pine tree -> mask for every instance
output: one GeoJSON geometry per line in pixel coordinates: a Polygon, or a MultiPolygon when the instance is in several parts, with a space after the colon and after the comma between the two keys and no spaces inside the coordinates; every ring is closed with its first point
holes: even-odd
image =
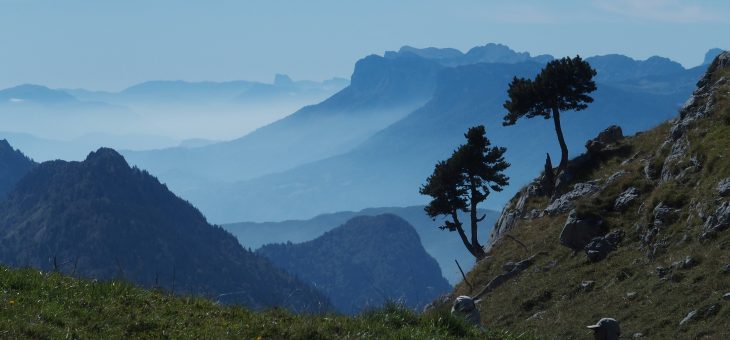
{"type": "Polygon", "coordinates": [[[478,224],[486,217],[477,215],[478,204],[486,200],[491,191],[501,191],[504,186],[508,185],[508,177],[502,172],[510,166],[504,159],[505,147],[492,147],[486,135],[485,127],[480,125],[469,129],[465,136],[468,142],[456,149],[448,160],[437,162],[433,173],[427,180],[426,184],[421,187],[420,193],[432,197],[432,201],[426,206],[425,210],[430,217],[434,218],[441,215],[446,217],[445,224],[440,228],[457,232],[468,251],[479,260],[485,256],[484,250],[478,238],[478,224]],[[469,213],[470,225],[470,238],[466,234],[463,225],[458,216],[459,211],[469,213]]]}
{"type": "Polygon", "coordinates": [[[571,110],[578,111],[586,109],[588,103],[593,103],[593,98],[587,95],[597,89],[593,78],[596,74],[595,70],[578,56],[571,58],[567,57],[549,62],[541,71],[534,80],[515,77],[510,84],[508,91],[509,99],[503,105],[508,112],[503,121],[504,126],[513,125],[522,117],[532,118],[538,116],[548,119],[552,118],[561,150],[561,159],[556,175],[560,174],[566,169],[568,162],[568,149],[563,134],[560,119],[561,111],[571,110]]]}

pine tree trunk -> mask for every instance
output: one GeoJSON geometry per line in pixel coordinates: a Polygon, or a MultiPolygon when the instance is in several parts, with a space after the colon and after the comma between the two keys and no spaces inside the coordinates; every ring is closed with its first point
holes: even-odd
{"type": "Polygon", "coordinates": [[[555,173],[556,177],[560,175],[567,168],[568,162],[568,150],[562,131],[560,120],[560,111],[555,107],[552,109],[553,113],[553,118],[555,129],[557,135],[561,150],[561,160],[559,164],[557,172],[555,173]]]}
{"type": "Polygon", "coordinates": [[[452,218],[455,223],[456,228],[459,235],[462,241],[467,249],[476,259],[478,261],[485,257],[486,255],[483,249],[479,244],[475,245],[470,242],[466,234],[459,221],[458,222],[458,217],[456,213],[452,213],[452,218]]]}
{"type": "Polygon", "coordinates": [[[471,233],[471,243],[473,248],[482,248],[478,240],[478,228],[477,205],[478,201],[474,198],[480,193],[477,190],[475,181],[472,175],[470,179],[470,191],[471,196],[470,203],[470,211],[471,233]]]}

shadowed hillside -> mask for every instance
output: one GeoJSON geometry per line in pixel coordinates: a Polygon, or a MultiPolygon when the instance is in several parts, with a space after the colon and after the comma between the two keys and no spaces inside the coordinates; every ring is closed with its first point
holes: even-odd
{"type": "Polygon", "coordinates": [[[129,167],[123,157],[113,150],[103,148],[91,153],[83,162],[50,161],[38,165],[23,178],[0,205],[0,263],[19,267],[28,266],[42,270],[57,270],[96,279],[125,279],[147,287],[158,286],[179,293],[208,296],[223,302],[236,302],[255,308],[283,306],[298,310],[318,311],[328,308],[328,301],[308,286],[272,266],[269,261],[242,248],[234,237],[219,227],[210,225],[198,210],[172,193],[155,178],[143,171],[129,167]]]}
{"type": "Polygon", "coordinates": [[[328,296],[337,310],[349,314],[354,314],[367,309],[381,306],[389,300],[398,301],[411,308],[421,308],[433,299],[450,290],[450,285],[441,275],[441,271],[435,260],[426,253],[414,228],[401,218],[390,214],[385,214],[374,217],[366,216],[355,217],[343,225],[328,232],[314,240],[298,244],[291,243],[267,245],[256,251],[271,260],[276,265],[308,282],[328,296]]]}

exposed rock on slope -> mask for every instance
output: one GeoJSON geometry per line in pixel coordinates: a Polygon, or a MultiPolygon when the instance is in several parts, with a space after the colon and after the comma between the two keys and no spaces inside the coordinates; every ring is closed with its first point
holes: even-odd
{"type": "Polygon", "coordinates": [[[387,300],[399,301],[410,307],[421,307],[436,297],[447,292],[451,287],[441,275],[441,271],[436,261],[426,253],[414,228],[401,218],[389,213],[377,216],[362,216],[353,218],[343,225],[328,232],[314,240],[299,244],[277,244],[264,246],[257,251],[285,270],[296,275],[324,292],[339,311],[351,314],[372,307],[380,306],[387,300]]]}
{"type": "Polygon", "coordinates": [[[273,266],[268,260],[242,248],[234,237],[220,228],[209,224],[198,210],[172,193],[155,178],[143,171],[130,168],[122,156],[113,150],[103,148],[91,153],[83,162],[54,161],[42,163],[27,174],[0,205],[0,262],[14,266],[29,266],[43,270],[56,270],[86,277],[102,279],[122,278],[147,287],[160,286],[175,292],[205,295],[220,301],[242,303],[254,308],[284,306],[297,310],[317,311],[328,307],[328,301],[312,288],[273,266]]]}
{"type": "Polygon", "coordinates": [[[534,333],[546,338],[580,338],[586,335],[583,326],[601,317],[610,316],[620,320],[624,334],[640,333],[649,338],[730,338],[730,326],[726,322],[730,307],[726,299],[730,256],[730,198],[723,194],[730,167],[730,53],[725,51],[713,61],[694,94],[675,119],[646,132],[617,141],[598,151],[590,152],[573,160],[565,185],[552,198],[541,194],[539,179],[521,190],[508,204],[494,229],[488,258],[479,262],[467,276],[474,288],[462,283],[457,286],[453,295],[474,295],[493,278],[502,275],[504,264],[514,262],[536,253],[546,254],[536,259],[535,270],[526,270],[480,298],[481,317],[487,325],[534,333]],[[560,244],[562,227],[577,216],[596,216],[604,226],[583,248],[587,256],[573,256],[587,237],[567,248],[560,244]],[[596,189],[568,200],[574,211],[569,214],[563,209],[551,214],[536,214],[575,190],[579,183],[596,183],[596,189]]]}

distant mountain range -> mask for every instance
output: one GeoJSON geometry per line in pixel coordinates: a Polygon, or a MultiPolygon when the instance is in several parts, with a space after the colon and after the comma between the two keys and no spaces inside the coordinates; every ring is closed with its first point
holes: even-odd
{"type": "Polygon", "coordinates": [[[272,122],[305,105],[325,99],[348,85],[348,79],[336,78],[320,82],[308,81],[295,81],[285,75],[277,75],[272,84],[248,81],[212,82],[152,81],[134,85],[119,92],[94,91],[82,89],[52,89],[39,85],[25,84],[0,91],[0,119],[4,120],[0,137],[11,138],[21,135],[15,144],[36,160],[50,160],[59,158],[69,160],[82,160],[89,151],[104,146],[132,150],[154,149],[177,146],[190,147],[183,141],[189,139],[210,139],[223,140],[249,132],[256,127],[272,122]]]}
{"type": "Polygon", "coordinates": [[[0,263],[14,266],[29,266],[46,271],[55,270],[91,278],[104,279],[122,278],[147,287],[162,287],[173,292],[208,296],[218,301],[240,303],[256,308],[283,306],[296,310],[317,312],[327,310],[330,306],[326,298],[308,285],[276,268],[267,260],[243,248],[233,236],[219,227],[210,225],[198,210],[172,193],[155,178],[144,171],[129,167],[123,157],[113,150],[103,148],[89,154],[83,162],[50,161],[34,166],[17,152],[9,152],[5,143],[0,146],[0,166],[22,162],[15,172],[32,167],[0,203],[0,263]]]}
{"type": "MultiPolygon", "coordinates": [[[[507,147],[507,159],[513,165],[508,171],[512,184],[505,192],[495,193],[486,201],[487,208],[498,210],[518,188],[536,175],[548,152],[555,156],[558,151],[555,133],[551,125],[541,120],[529,120],[512,127],[501,126],[508,83],[514,76],[533,77],[551,56],[532,57],[527,53],[518,53],[502,45],[491,44],[463,53],[450,49],[419,49],[404,47],[398,52],[386,52],[385,57],[369,56],[356,63],[351,85],[319,104],[304,108],[288,117],[235,141],[210,145],[191,152],[181,149],[126,153],[132,162],[157,174],[182,195],[198,206],[214,221],[276,221],[306,218],[331,211],[358,210],[369,207],[418,205],[427,202],[417,192],[437,161],[447,157],[463,140],[463,133],[471,126],[483,123],[493,144],[507,147]],[[378,112],[391,111],[386,118],[373,125],[373,113],[363,114],[353,108],[377,108],[378,112]],[[336,124],[329,121],[335,112],[339,120],[336,124]]],[[[594,93],[595,102],[584,113],[565,112],[563,122],[568,144],[573,155],[582,152],[584,143],[610,124],[618,124],[628,134],[647,129],[673,116],[690,92],[706,65],[688,69],[666,58],[654,57],[641,61],[618,55],[606,55],[586,58],[598,71],[598,91],[594,93]]]]}
{"type": "MultiPolygon", "coordinates": [[[[474,265],[474,258],[465,248],[457,234],[438,229],[444,223],[442,219],[432,219],[425,214],[423,206],[370,208],[356,212],[348,211],[320,215],[308,220],[290,220],[279,222],[244,222],[222,225],[222,227],[238,238],[239,242],[245,247],[255,249],[267,244],[292,242],[299,243],[310,241],[356,217],[363,216],[375,216],[383,214],[391,214],[403,219],[415,228],[427,253],[436,259],[443,275],[450,283],[455,284],[461,280],[461,276],[453,260],[457,260],[465,271],[469,269],[474,265]]],[[[486,216],[484,221],[480,224],[480,239],[485,240],[491,231],[492,226],[495,222],[500,212],[487,210],[480,210],[478,214],[486,216]]],[[[467,216],[462,216],[465,221],[467,216]]]]}
{"type": "MultiPolygon", "coordinates": [[[[349,86],[321,103],[303,108],[281,120],[261,128],[239,139],[194,149],[180,148],[124,153],[131,163],[136,164],[162,177],[169,184],[183,194],[187,191],[188,182],[201,177],[207,180],[194,187],[210,187],[212,182],[232,182],[282,171],[310,162],[347,152],[380,130],[402,118],[428,100],[434,92],[436,76],[442,67],[436,63],[413,56],[389,59],[370,55],[357,63],[349,86]]],[[[237,221],[243,218],[215,218],[221,221],[237,221]]]]}
{"type": "Polygon", "coordinates": [[[437,297],[449,291],[451,287],[441,275],[441,271],[435,260],[426,253],[414,228],[404,220],[394,215],[386,214],[375,216],[359,216],[313,240],[298,244],[291,243],[266,245],[256,252],[266,257],[279,267],[310,283],[329,297],[336,309],[344,313],[355,314],[364,310],[381,306],[388,300],[400,302],[409,307],[420,309],[437,297]]]}

